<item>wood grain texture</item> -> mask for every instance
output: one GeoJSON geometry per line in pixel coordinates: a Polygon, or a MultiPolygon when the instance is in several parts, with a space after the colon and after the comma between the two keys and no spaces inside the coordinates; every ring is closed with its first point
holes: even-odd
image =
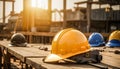
{"type": "MultiPolygon", "coordinates": [[[[5,41],[1,41],[0,44],[0,46],[5,48],[9,53],[22,61],[25,62],[25,61],[27,57],[31,58],[35,57],[33,58],[43,57],[47,56],[50,52],[49,52],[42,50],[39,49],[40,46],[43,47],[43,45],[38,45],[38,43],[36,48],[35,46],[37,45],[33,44],[32,43],[32,47],[30,43],[30,46],[29,43],[27,47],[21,47],[9,46],[9,43],[11,42],[5,41]],[[39,46],[39,47],[38,48],[38,46],[39,46]]],[[[48,47],[50,46],[45,46],[48,47]]]]}
{"type": "Polygon", "coordinates": [[[45,63],[41,60],[43,60],[43,58],[27,58],[26,61],[26,63],[32,66],[36,69],[41,69],[39,68],[43,69],[41,68],[45,69],[43,68],[50,69],[97,69],[97,68],[89,65],[77,64],[68,63],[60,64],[55,64],[45,63]]]}
{"type": "MultiPolygon", "coordinates": [[[[45,69],[43,68],[52,69],[57,69],[55,68],[60,69],[96,69],[95,67],[88,65],[72,64],[51,64],[45,63],[42,61],[44,57],[46,57],[49,53],[50,55],[51,45],[35,44],[28,44],[28,46],[26,47],[11,47],[7,45],[11,42],[7,41],[0,41],[0,46],[1,48],[5,48],[6,51],[10,53],[10,54],[14,56],[23,62],[24,62],[29,65],[30,65],[35,68],[38,69],[42,68],[45,69]],[[48,49],[48,51],[40,50],[39,47],[47,47],[48,49]]],[[[108,52],[111,51],[120,50],[120,48],[105,48],[105,49],[103,48],[105,47],[96,47],[92,49],[104,49],[104,50],[106,51],[102,52],[101,53],[103,57],[102,63],[106,65],[110,68],[116,68],[114,69],[119,68],[120,68],[120,55],[118,54],[114,54],[114,52],[108,52]]]]}

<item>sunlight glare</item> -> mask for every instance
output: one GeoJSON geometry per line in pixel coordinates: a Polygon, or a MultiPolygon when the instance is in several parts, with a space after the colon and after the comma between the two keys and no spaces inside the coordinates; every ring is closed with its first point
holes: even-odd
{"type": "Polygon", "coordinates": [[[44,9],[48,9],[48,0],[32,0],[32,7],[35,7],[44,9]]]}
{"type": "Polygon", "coordinates": [[[32,3],[32,7],[36,7],[36,2],[37,1],[33,0],[30,2],[32,3]]]}

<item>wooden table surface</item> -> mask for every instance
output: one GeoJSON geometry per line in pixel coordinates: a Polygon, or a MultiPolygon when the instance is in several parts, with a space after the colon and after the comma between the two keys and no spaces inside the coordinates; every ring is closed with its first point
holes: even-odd
{"type": "Polygon", "coordinates": [[[116,54],[107,52],[102,53],[103,56],[102,63],[109,65],[107,66],[111,66],[115,67],[120,68],[120,54],[116,54]]]}
{"type": "MultiPolygon", "coordinates": [[[[43,60],[43,58],[27,58],[26,61],[26,63],[36,68],[37,69],[41,68],[42,66],[42,68],[51,69],[56,69],[57,66],[57,69],[97,69],[97,67],[92,66],[88,65],[74,64],[49,64],[51,63],[47,64],[49,63],[45,63],[41,60],[43,60]]],[[[103,56],[103,58],[101,62],[101,63],[98,64],[106,66],[110,69],[120,69],[120,55],[112,53],[105,52],[100,54],[104,55],[103,56]]]]}
{"type": "Polygon", "coordinates": [[[81,64],[67,63],[59,64],[55,64],[45,63],[41,60],[43,60],[43,58],[27,58],[26,61],[26,63],[32,66],[36,69],[41,69],[39,68],[44,69],[44,68],[47,69],[97,69],[99,68],[89,65],[87,65],[83,64],[85,65],[81,64]]]}
{"type": "MultiPolygon", "coordinates": [[[[40,48],[38,47],[43,47],[43,45],[39,44],[28,44],[28,46],[26,47],[17,47],[13,46],[15,47],[7,45],[11,42],[6,41],[4,42],[5,41],[0,41],[0,43],[1,47],[2,47],[6,48],[9,53],[17,58],[23,62],[25,62],[26,58],[31,58],[35,57],[33,58],[43,57],[47,56],[50,52],[38,49],[40,48]]],[[[51,47],[49,46],[44,46],[47,47],[51,47]]]]}
{"type": "MultiPolygon", "coordinates": [[[[24,62],[29,65],[30,65],[35,68],[38,69],[42,67],[42,68],[53,69],[57,69],[55,68],[60,69],[96,69],[96,67],[88,65],[72,64],[51,64],[45,63],[42,61],[44,57],[48,55],[49,53],[50,55],[51,45],[47,45],[35,44],[28,44],[28,46],[26,47],[11,47],[7,45],[11,42],[5,41],[0,41],[0,46],[6,48],[8,52],[12,55],[16,57],[20,60],[24,62]],[[48,47],[49,51],[40,50],[39,48],[40,46],[43,47],[43,46],[48,47]]],[[[110,68],[120,68],[120,54],[116,54],[109,52],[102,52],[101,55],[102,53],[103,57],[102,63],[106,65],[110,68]]],[[[120,50],[120,48],[107,48],[105,49],[109,51],[110,50],[114,51],[115,50],[120,50]]],[[[103,47],[99,47],[101,48],[95,48],[98,49],[103,49],[103,47]]]]}

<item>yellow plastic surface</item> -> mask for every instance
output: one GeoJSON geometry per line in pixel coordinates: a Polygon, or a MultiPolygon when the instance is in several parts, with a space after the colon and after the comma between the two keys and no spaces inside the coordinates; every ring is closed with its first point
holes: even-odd
{"type": "MultiPolygon", "coordinates": [[[[90,50],[90,46],[87,40],[87,39],[83,33],[77,30],[70,28],[69,29],[65,29],[59,32],[54,38],[52,42],[52,49],[51,54],[55,54],[62,58],[63,59],[73,56],[79,54],[87,52],[90,50]]],[[[48,58],[51,56],[46,57],[48,58]]],[[[60,59],[56,60],[57,61],[60,59]]]]}
{"type": "Polygon", "coordinates": [[[119,40],[120,40],[120,31],[117,30],[117,31],[112,32],[109,38],[109,41],[114,39],[119,40]]]}

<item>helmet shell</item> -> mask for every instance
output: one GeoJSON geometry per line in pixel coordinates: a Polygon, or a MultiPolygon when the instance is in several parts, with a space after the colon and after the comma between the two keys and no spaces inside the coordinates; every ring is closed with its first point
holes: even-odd
{"type": "Polygon", "coordinates": [[[77,30],[70,28],[66,29],[65,29],[56,34],[56,35],[53,40],[52,43],[52,47],[51,54],[46,57],[45,62],[54,62],[59,60],[62,59],[68,58],[74,56],[78,54],[81,54],[89,51],[90,50],[90,46],[87,40],[87,39],[83,33],[77,30]]]}
{"type": "Polygon", "coordinates": [[[11,46],[26,46],[27,44],[26,40],[24,35],[20,33],[16,33],[12,35],[11,40],[11,44],[10,42],[11,46]]]}
{"type": "Polygon", "coordinates": [[[90,46],[103,46],[105,44],[103,36],[99,33],[95,32],[96,33],[93,33],[90,35],[88,40],[90,44],[90,46]]]}
{"type": "Polygon", "coordinates": [[[110,34],[108,44],[107,42],[106,46],[113,47],[120,47],[120,31],[116,30],[118,31],[114,31],[110,34]]]}

